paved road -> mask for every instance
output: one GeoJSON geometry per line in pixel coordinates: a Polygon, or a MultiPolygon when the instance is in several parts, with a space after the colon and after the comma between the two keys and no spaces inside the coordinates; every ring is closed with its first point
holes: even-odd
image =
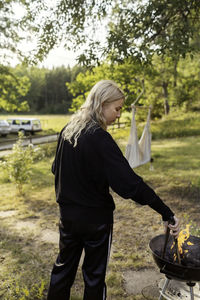
{"type": "MultiPolygon", "coordinates": [[[[37,137],[34,137],[28,138],[23,141],[23,145],[26,146],[30,144],[31,142],[34,145],[42,144],[57,141],[58,137],[58,135],[56,134],[52,135],[44,136],[37,137]]],[[[8,144],[2,143],[0,143],[0,157],[4,156],[11,152],[12,147],[15,142],[14,141],[8,144]]]]}

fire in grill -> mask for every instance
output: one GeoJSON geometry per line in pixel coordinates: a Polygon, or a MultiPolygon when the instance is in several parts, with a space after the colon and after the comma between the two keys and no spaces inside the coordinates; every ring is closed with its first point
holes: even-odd
{"type": "Polygon", "coordinates": [[[173,279],[186,282],[190,288],[191,300],[194,300],[193,287],[196,282],[200,282],[200,238],[189,234],[189,224],[180,234],[178,240],[177,244],[172,236],[169,237],[167,244],[165,244],[166,239],[166,235],[160,235],[153,238],[150,242],[149,246],[152,251],[153,257],[157,265],[160,269],[160,272],[165,274],[167,278],[162,291],[159,299],[161,299],[164,294],[170,279],[173,279]],[[177,253],[181,254],[180,255],[180,264],[178,261],[177,253]],[[164,253],[164,258],[163,255],[163,250],[165,250],[164,253]],[[176,250],[178,245],[178,251],[176,250]]]}
{"type": "MultiPolygon", "coordinates": [[[[181,263],[181,265],[191,267],[200,267],[200,238],[189,234],[189,224],[188,224],[185,229],[180,232],[178,239],[178,251],[180,255],[180,262],[178,261],[176,245],[174,240],[172,236],[169,237],[166,247],[165,252],[165,254],[163,258],[170,262],[175,263],[181,263]]],[[[163,247],[160,247],[154,251],[158,256],[162,256],[163,252],[163,247]]]]}

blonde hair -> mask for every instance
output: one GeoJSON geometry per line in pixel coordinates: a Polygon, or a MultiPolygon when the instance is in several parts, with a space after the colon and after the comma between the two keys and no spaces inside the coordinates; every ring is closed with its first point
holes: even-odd
{"type": "Polygon", "coordinates": [[[69,141],[74,147],[77,145],[77,141],[83,129],[87,126],[87,130],[95,125],[99,125],[106,131],[106,121],[103,115],[102,110],[102,106],[103,104],[112,102],[120,99],[124,99],[125,97],[122,90],[120,89],[114,81],[110,80],[101,80],[95,84],[88,95],[86,100],[80,108],[72,117],[70,121],[64,129],[63,134],[64,139],[69,141]]]}

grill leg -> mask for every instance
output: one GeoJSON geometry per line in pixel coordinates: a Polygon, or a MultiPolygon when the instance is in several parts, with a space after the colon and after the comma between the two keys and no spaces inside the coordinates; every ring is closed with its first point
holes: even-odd
{"type": "Polygon", "coordinates": [[[194,300],[194,293],[193,288],[195,285],[195,283],[189,282],[187,282],[187,284],[190,288],[190,292],[191,300],[194,300]]]}
{"type": "MultiPolygon", "coordinates": [[[[159,298],[159,300],[162,300],[163,299],[163,295],[164,295],[167,288],[169,284],[170,280],[169,278],[166,278],[165,282],[162,289],[161,294],[159,298]]],[[[193,300],[195,299],[190,299],[193,300]]]]}
{"type": "Polygon", "coordinates": [[[191,300],[194,300],[194,297],[193,286],[190,286],[190,290],[191,300]]]}

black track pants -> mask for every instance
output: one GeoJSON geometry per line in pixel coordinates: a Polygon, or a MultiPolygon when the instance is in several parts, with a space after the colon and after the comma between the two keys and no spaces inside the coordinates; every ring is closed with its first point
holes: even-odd
{"type": "Polygon", "coordinates": [[[47,300],[70,300],[70,289],[73,284],[76,274],[79,262],[83,250],[84,248],[85,254],[82,269],[85,286],[83,300],[102,300],[106,299],[106,288],[105,279],[107,263],[109,258],[112,235],[112,224],[80,224],[63,221],[59,225],[60,233],[60,244],[59,242],[60,252],[52,271],[50,284],[48,293],[47,300]]]}

